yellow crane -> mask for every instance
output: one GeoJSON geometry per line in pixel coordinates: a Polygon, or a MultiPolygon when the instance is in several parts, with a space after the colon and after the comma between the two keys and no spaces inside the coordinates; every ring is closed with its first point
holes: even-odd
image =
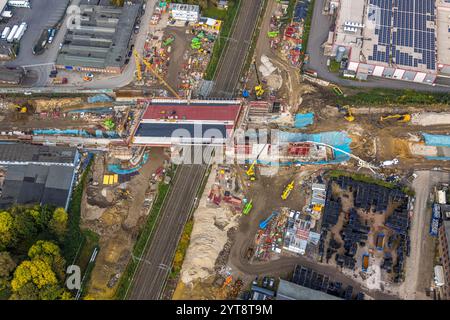
{"type": "Polygon", "coordinates": [[[409,114],[396,114],[394,115],[382,116],[380,117],[380,121],[382,122],[389,119],[396,119],[398,122],[403,123],[410,122],[411,120],[411,115],[409,114]]]}
{"type": "Polygon", "coordinates": [[[257,99],[261,99],[265,91],[263,88],[262,84],[260,80],[256,64],[256,63],[255,59],[253,62],[257,79],[258,85],[254,87],[256,97],[257,99]]]}
{"type": "Polygon", "coordinates": [[[281,196],[282,200],[286,200],[289,196],[294,187],[294,180],[292,180],[292,182],[287,185],[283,192],[281,196]]]}
{"type": "Polygon", "coordinates": [[[141,60],[149,71],[150,70],[157,78],[158,78],[160,82],[164,84],[169,90],[177,99],[181,99],[181,98],[178,94],[154,69],[150,62],[140,56],[136,50],[134,50],[133,53],[135,58],[136,64],[136,76],[138,81],[142,81],[142,75],[141,60]]]}

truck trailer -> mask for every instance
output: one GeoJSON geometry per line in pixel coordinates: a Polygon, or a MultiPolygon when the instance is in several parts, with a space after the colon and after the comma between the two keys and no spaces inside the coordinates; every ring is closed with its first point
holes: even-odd
{"type": "Polygon", "coordinates": [[[8,3],[8,5],[14,7],[27,8],[31,8],[31,5],[29,0],[9,0],[8,3]]]}
{"type": "Polygon", "coordinates": [[[20,41],[24,34],[27,29],[27,23],[23,22],[18,29],[15,34],[13,38],[14,41],[20,41]]]}
{"type": "Polygon", "coordinates": [[[7,38],[7,42],[13,42],[13,39],[15,34],[19,28],[19,25],[14,25],[11,30],[7,38]]]}
{"type": "Polygon", "coordinates": [[[11,28],[9,27],[5,27],[5,28],[2,33],[1,38],[2,39],[4,40],[7,39],[8,36],[11,30],[11,28]]]}

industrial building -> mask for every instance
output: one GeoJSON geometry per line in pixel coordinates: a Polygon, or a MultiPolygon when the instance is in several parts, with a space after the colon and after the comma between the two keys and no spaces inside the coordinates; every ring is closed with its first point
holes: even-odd
{"type": "Polygon", "coordinates": [[[341,298],[331,295],[321,291],[314,290],[310,288],[306,287],[281,279],[280,280],[276,296],[276,300],[342,300],[341,298]]]}
{"type": "Polygon", "coordinates": [[[140,11],[140,5],[126,2],[123,7],[103,6],[90,5],[84,4],[80,5],[81,15],[81,26],[68,31],[64,40],[63,46],[57,59],[56,64],[57,68],[62,69],[86,72],[96,72],[118,74],[122,72],[131,45],[130,41],[132,37],[135,24],[140,11]]]}
{"type": "Polygon", "coordinates": [[[352,75],[361,80],[366,80],[369,76],[373,76],[431,84],[435,82],[438,72],[450,74],[450,63],[448,54],[450,2],[443,0],[332,0],[337,13],[335,26],[325,44],[325,54],[335,58],[337,62],[345,61],[345,76],[352,75]]]}
{"type": "Polygon", "coordinates": [[[170,17],[174,20],[179,21],[198,22],[200,17],[200,9],[198,5],[183,4],[175,3],[171,3],[169,6],[169,11],[170,17]]]}
{"type": "Polygon", "coordinates": [[[53,205],[67,209],[69,202],[72,188],[75,178],[75,168],[79,158],[79,154],[76,148],[32,145],[20,143],[8,143],[6,144],[0,144],[0,181],[1,187],[0,204],[0,208],[7,208],[13,205],[20,204],[46,204],[53,205]]]}
{"type": "Polygon", "coordinates": [[[133,136],[133,144],[137,145],[158,146],[170,146],[182,144],[207,144],[211,143],[218,144],[223,144],[232,134],[241,109],[241,102],[237,100],[194,100],[190,101],[184,100],[158,99],[154,99],[150,101],[137,129],[133,136]]]}

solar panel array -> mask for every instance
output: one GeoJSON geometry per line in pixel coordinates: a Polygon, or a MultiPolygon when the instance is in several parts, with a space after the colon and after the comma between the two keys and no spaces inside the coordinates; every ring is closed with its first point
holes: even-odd
{"type": "Polygon", "coordinates": [[[369,18],[375,15],[379,17],[375,31],[375,33],[378,37],[378,43],[373,45],[373,54],[369,56],[369,60],[395,64],[410,67],[419,67],[419,65],[425,65],[428,70],[436,70],[436,58],[435,25],[436,18],[435,11],[435,0],[369,0],[370,9],[369,18]]]}

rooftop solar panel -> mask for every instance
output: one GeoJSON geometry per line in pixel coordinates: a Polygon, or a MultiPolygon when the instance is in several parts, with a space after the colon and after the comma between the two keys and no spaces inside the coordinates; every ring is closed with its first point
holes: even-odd
{"type": "Polygon", "coordinates": [[[389,62],[389,55],[392,55],[392,62],[398,65],[416,67],[420,64],[425,66],[430,70],[436,70],[435,46],[435,0],[369,0],[369,4],[377,7],[380,14],[380,18],[377,25],[375,33],[378,37],[378,46],[374,46],[372,54],[368,60],[383,62],[389,62]],[[421,58],[411,55],[412,51],[421,58]],[[382,47],[386,51],[379,51],[382,47]]]}

